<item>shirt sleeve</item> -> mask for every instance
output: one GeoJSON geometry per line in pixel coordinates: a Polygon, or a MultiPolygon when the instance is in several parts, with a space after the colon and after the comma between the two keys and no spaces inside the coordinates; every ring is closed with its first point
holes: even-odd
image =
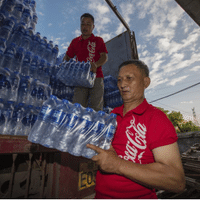
{"type": "Polygon", "coordinates": [[[176,131],[172,123],[171,122],[163,112],[159,110],[159,111],[155,113],[150,124],[151,124],[149,128],[150,132],[149,136],[149,142],[150,148],[151,150],[155,148],[171,144],[177,141],[178,138],[177,135],[176,131]]]}
{"type": "Polygon", "coordinates": [[[99,45],[100,49],[99,47],[99,53],[108,53],[106,46],[102,38],[100,36],[99,39],[99,45]]]}
{"type": "Polygon", "coordinates": [[[67,50],[66,54],[71,58],[73,58],[75,55],[74,46],[75,44],[74,39],[73,39],[70,44],[67,50]]]}

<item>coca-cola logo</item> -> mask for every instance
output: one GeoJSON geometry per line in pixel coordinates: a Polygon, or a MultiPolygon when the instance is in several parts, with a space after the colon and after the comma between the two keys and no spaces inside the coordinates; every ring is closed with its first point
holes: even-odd
{"type": "Polygon", "coordinates": [[[120,155],[121,158],[132,161],[132,162],[141,163],[141,159],[144,153],[147,146],[146,143],[146,132],[147,130],[145,125],[140,123],[137,124],[136,125],[134,116],[132,116],[132,120],[130,120],[130,126],[126,127],[126,131],[125,131],[127,139],[126,148],[124,154],[125,154],[124,156],[120,155]]]}

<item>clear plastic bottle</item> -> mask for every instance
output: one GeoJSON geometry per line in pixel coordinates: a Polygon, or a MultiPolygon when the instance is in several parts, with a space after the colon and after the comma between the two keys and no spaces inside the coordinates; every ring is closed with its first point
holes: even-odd
{"type": "Polygon", "coordinates": [[[3,10],[6,16],[7,17],[11,16],[12,11],[13,12],[15,4],[15,0],[5,0],[2,5],[1,10],[3,10]]]}
{"type": "Polygon", "coordinates": [[[18,94],[18,90],[20,82],[20,77],[19,72],[15,71],[16,72],[11,72],[10,75],[10,79],[11,87],[10,91],[8,95],[8,99],[9,101],[13,101],[16,102],[17,100],[18,94]]]}
{"type": "Polygon", "coordinates": [[[26,29],[26,30],[22,38],[21,37],[21,42],[20,46],[24,48],[26,52],[27,51],[30,51],[31,48],[30,47],[32,43],[33,32],[34,31],[30,29],[26,29]]]}
{"type": "Polygon", "coordinates": [[[21,124],[22,122],[21,121],[23,117],[25,109],[25,105],[21,103],[16,105],[15,104],[13,113],[12,118],[12,120],[11,118],[9,126],[10,128],[10,135],[22,135],[22,124],[21,124]]]}
{"type": "Polygon", "coordinates": [[[35,55],[32,60],[29,70],[30,76],[31,78],[36,79],[37,77],[37,70],[39,61],[39,57],[36,55],[35,55]]]}
{"type": "Polygon", "coordinates": [[[50,98],[45,101],[42,107],[38,116],[37,120],[31,130],[30,134],[28,136],[28,140],[35,143],[39,143],[42,136],[46,131],[47,129],[48,123],[49,125],[49,120],[51,112],[56,106],[56,102],[57,98],[56,96],[51,95],[50,98]]]}
{"type": "Polygon", "coordinates": [[[24,57],[24,49],[22,47],[18,47],[20,48],[17,48],[16,52],[12,61],[12,63],[10,67],[13,72],[17,71],[18,72],[20,73],[21,72],[21,68],[24,57]]]}
{"type": "Polygon", "coordinates": [[[31,62],[31,57],[32,55],[30,51],[29,51],[27,52],[26,52],[22,63],[21,70],[21,75],[25,76],[29,76],[30,74],[30,69],[29,71],[31,62]]]}
{"type": "Polygon", "coordinates": [[[106,131],[101,139],[101,141],[99,141],[99,145],[98,146],[103,149],[108,150],[110,147],[113,137],[114,136],[117,125],[117,123],[116,119],[117,115],[113,113],[112,113],[107,117],[106,126],[106,131]]]}
{"type": "Polygon", "coordinates": [[[45,73],[43,69],[47,68],[46,67],[46,61],[43,59],[42,58],[38,65],[37,70],[37,79],[42,82],[44,79],[45,73]]]}
{"type": "Polygon", "coordinates": [[[3,59],[2,62],[2,68],[8,67],[7,68],[11,69],[12,68],[11,64],[12,66],[13,61],[16,51],[15,47],[17,46],[13,43],[11,43],[6,49],[4,53],[3,59]]]}
{"type": "Polygon", "coordinates": [[[3,59],[4,53],[6,49],[6,40],[4,38],[0,38],[0,67],[1,67],[3,59]]]}
{"type": "Polygon", "coordinates": [[[4,102],[3,99],[0,99],[0,134],[4,134],[3,133],[5,122],[5,117],[3,113],[4,106],[4,102]]]}
{"type": "Polygon", "coordinates": [[[18,97],[17,102],[19,103],[23,103],[27,104],[29,101],[30,86],[31,80],[29,76],[24,76],[20,75],[20,83],[18,91],[18,97]]]}
{"type": "Polygon", "coordinates": [[[37,52],[38,47],[39,48],[41,37],[40,32],[37,32],[34,36],[33,34],[32,43],[30,46],[30,50],[34,55],[38,55],[37,52]]]}
{"type": "Polygon", "coordinates": [[[20,22],[25,24],[25,25],[27,29],[31,18],[30,9],[27,9],[25,7],[22,13],[22,16],[20,22]]]}
{"type": "Polygon", "coordinates": [[[5,120],[4,126],[2,132],[2,134],[6,135],[10,135],[10,126],[9,128],[10,121],[12,118],[14,108],[13,104],[14,106],[14,102],[12,101],[7,101],[5,104],[3,111],[3,113],[5,120]]]}
{"type": "Polygon", "coordinates": [[[18,24],[20,22],[22,15],[22,13],[24,9],[24,7],[22,3],[16,3],[14,7],[13,12],[12,11],[11,16],[15,17],[16,21],[15,24],[18,24]]]}
{"type": "Polygon", "coordinates": [[[48,64],[50,61],[52,50],[52,48],[50,44],[48,43],[46,47],[45,51],[43,55],[45,55],[43,57],[47,62],[48,64]]]}
{"type": "Polygon", "coordinates": [[[92,130],[90,134],[90,137],[88,137],[85,139],[84,146],[82,146],[82,154],[80,154],[84,157],[90,158],[94,156],[95,155],[95,151],[86,147],[86,144],[90,144],[97,145],[97,147],[99,143],[101,138],[102,138],[105,132],[106,123],[105,118],[106,120],[106,116],[105,112],[101,111],[98,111],[97,114],[94,119],[94,126],[93,124],[92,130]]]}
{"type": "Polygon", "coordinates": [[[60,142],[56,145],[58,150],[66,152],[68,152],[71,145],[72,145],[74,137],[75,129],[76,131],[80,118],[81,120],[82,112],[82,107],[80,104],[76,103],[75,103],[69,110],[62,127],[61,127],[60,131],[60,135],[59,140],[60,142]]]}
{"type": "Polygon", "coordinates": [[[10,81],[10,73],[9,69],[5,68],[0,68],[0,98],[5,100],[6,101],[8,100],[8,96],[10,88],[11,88],[10,81]]]}
{"type": "Polygon", "coordinates": [[[37,106],[37,100],[38,88],[38,84],[37,79],[34,79],[31,83],[30,88],[29,99],[29,103],[28,104],[30,105],[37,106]]]}
{"type": "Polygon", "coordinates": [[[50,148],[54,148],[54,139],[55,141],[59,134],[59,129],[62,125],[67,115],[68,107],[67,109],[66,104],[69,102],[64,102],[67,100],[57,100],[57,106],[55,108],[51,113],[50,119],[47,131],[42,136],[40,144],[42,144],[42,145],[50,148]]]}
{"type": "Polygon", "coordinates": [[[32,127],[31,124],[32,120],[34,116],[34,107],[32,105],[28,105],[26,108],[25,112],[24,113],[23,119],[21,120],[22,124],[22,131],[21,135],[23,135],[28,136],[30,132],[32,127]]]}
{"type": "Polygon", "coordinates": [[[23,38],[25,33],[25,28],[24,24],[20,24],[15,28],[14,29],[14,30],[10,38],[7,43],[7,44],[14,43],[17,45],[15,46],[19,46],[21,43],[22,36],[23,38]]]}
{"type": "Polygon", "coordinates": [[[92,132],[94,121],[94,116],[93,112],[94,113],[93,109],[92,109],[88,107],[88,108],[85,109],[82,115],[82,117],[79,121],[79,123],[77,126],[76,131],[74,131],[73,138],[73,142],[70,147],[69,149],[69,153],[76,156],[81,156],[83,148],[84,148],[87,143],[88,139],[89,141],[92,136],[93,138],[93,130],[92,132]]]}

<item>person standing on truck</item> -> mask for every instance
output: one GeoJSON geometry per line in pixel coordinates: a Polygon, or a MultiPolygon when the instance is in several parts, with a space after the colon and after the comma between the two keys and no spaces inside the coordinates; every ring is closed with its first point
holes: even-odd
{"type": "Polygon", "coordinates": [[[108,198],[122,199],[131,198],[133,199],[138,198],[148,199],[153,198],[157,198],[155,191],[157,189],[168,190],[174,192],[180,192],[184,190],[185,186],[185,178],[183,168],[177,143],[177,134],[171,122],[162,111],[148,103],[144,96],[144,91],[150,85],[149,71],[147,65],[143,62],[139,60],[131,60],[122,63],[119,67],[118,82],[118,87],[123,100],[123,106],[114,108],[113,113],[117,114],[117,123],[118,125],[111,146],[109,150],[104,150],[96,146],[87,143],[87,147],[95,150],[98,154],[93,156],[92,160],[98,163],[100,169],[97,173],[96,178],[96,197],[101,199],[108,198]]]}
{"type": "Polygon", "coordinates": [[[78,37],[73,39],[67,50],[66,54],[63,59],[64,60],[68,61],[76,56],[76,59],[81,62],[83,61],[85,62],[90,61],[91,67],[91,72],[96,73],[96,77],[93,88],[76,87],[74,93],[73,103],[80,103],[83,107],[87,107],[89,98],[90,98],[90,107],[96,111],[103,110],[103,103],[104,85],[103,78],[102,65],[106,63],[107,59],[107,51],[106,46],[102,38],[96,36],[92,33],[95,26],[94,23],[94,18],[90,13],[85,13],[80,17],[81,23],[81,31],[82,35],[78,37]]]}

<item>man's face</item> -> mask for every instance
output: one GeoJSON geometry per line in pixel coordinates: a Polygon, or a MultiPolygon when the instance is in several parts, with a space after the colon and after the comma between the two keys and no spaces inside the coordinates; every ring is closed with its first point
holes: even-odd
{"type": "Polygon", "coordinates": [[[138,102],[143,101],[144,95],[144,91],[148,86],[150,84],[150,80],[149,77],[145,77],[137,67],[137,66],[133,64],[129,64],[129,65],[124,66],[120,69],[118,77],[118,87],[124,103],[129,102],[138,102]]]}
{"type": "Polygon", "coordinates": [[[86,37],[90,37],[94,28],[94,24],[92,19],[87,17],[83,17],[81,20],[81,29],[82,35],[86,37]]]}

